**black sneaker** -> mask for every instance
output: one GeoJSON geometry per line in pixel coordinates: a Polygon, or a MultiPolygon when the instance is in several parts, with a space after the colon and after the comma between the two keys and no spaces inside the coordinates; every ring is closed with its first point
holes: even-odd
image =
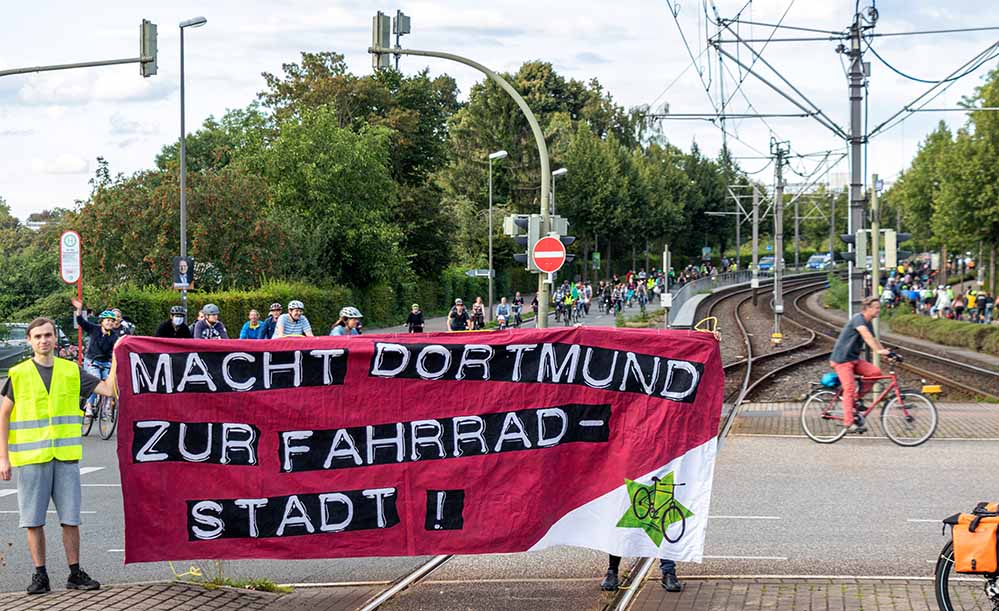
{"type": "Polygon", "coordinates": [[[862,417],[859,413],[854,415],[853,424],[848,428],[847,432],[854,434],[862,434],[867,432],[866,422],[863,416],[862,417]]]}
{"type": "Polygon", "coordinates": [[[661,580],[661,584],[664,589],[669,592],[681,592],[683,589],[683,585],[678,579],[675,573],[664,573],[661,580]]]}
{"type": "Polygon", "coordinates": [[[609,569],[600,585],[601,590],[608,591],[616,591],[620,584],[617,572],[613,570],[609,569]]]}
{"type": "Polygon", "coordinates": [[[100,583],[90,577],[86,572],[81,569],[74,575],[71,574],[68,579],[66,585],[67,589],[82,590],[90,591],[91,590],[96,590],[100,588],[100,583]]]}
{"type": "Polygon", "coordinates": [[[47,593],[51,591],[49,579],[46,574],[38,573],[37,572],[33,574],[31,583],[26,592],[31,595],[42,594],[47,593]]]}

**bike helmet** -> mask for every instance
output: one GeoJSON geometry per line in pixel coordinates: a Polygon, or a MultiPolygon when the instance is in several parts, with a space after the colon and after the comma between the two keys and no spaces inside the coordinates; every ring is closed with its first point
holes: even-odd
{"type": "Polygon", "coordinates": [[[205,305],[202,309],[206,316],[209,315],[220,315],[220,310],[217,305],[209,303],[205,305]]]}
{"type": "Polygon", "coordinates": [[[840,381],[838,375],[834,372],[828,372],[823,375],[821,379],[821,383],[824,387],[829,388],[835,388],[840,385],[840,381]]]}
{"type": "Polygon", "coordinates": [[[356,319],[364,318],[360,311],[356,307],[348,306],[341,309],[340,314],[339,314],[341,318],[356,319]]]}
{"type": "Polygon", "coordinates": [[[284,307],[279,303],[274,302],[270,306],[269,311],[281,311],[284,307]]]}
{"type": "Polygon", "coordinates": [[[186,316],[186,309],[182,306],[174,306],[170,308],[170,314],[175,315],[186,316]]]}
{"type": "Polygon", "coordinates": [[[115,314],[112,310],[103,310],[99,316],[100,319],[116,319],[116,315],[115,314]]]}
{"type": "Polygon", "coordinates": [[[304,310],[304,305],[301,301],[297,300],[293,300],[288,303],[288,310],[296,309],[300,309],[304,310]]]}
{"type": "Polygon", "coordinates": [[[411,307],[411,309],[419,309],[419,307],[420,307],[418,303],[413,303],[411,307]]]}

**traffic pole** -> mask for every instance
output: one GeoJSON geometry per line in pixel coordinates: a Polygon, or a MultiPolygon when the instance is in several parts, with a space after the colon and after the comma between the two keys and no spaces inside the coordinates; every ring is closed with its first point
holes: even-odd
{"type": "MultiPolygon", "coordinates": [[[[77,329],[78,340],[77,344],[78,352],[77,359],[78,365],[82,365],[83,355],[83,338],[82,340],[83,332],[82,328],[77,321],[76,325],[77,329]]],[[[81,271],[81,276],[77,281],[77,298],[82,304],[82,269],[81,271]]]]}

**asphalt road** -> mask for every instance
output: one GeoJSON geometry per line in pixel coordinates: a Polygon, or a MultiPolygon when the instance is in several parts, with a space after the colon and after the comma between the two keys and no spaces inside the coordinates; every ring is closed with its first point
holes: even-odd
{"type": "MultiPolygon", "coordinates": [[[[850,438],[831,446],[819,445],[801,437],[729,437],[718,457],[704,565],[681,564],[680,575],[930,575],[935,554],[944,543],[938,520],[952,513],[970,508],[978,501],[994,498],[999,479],[993,466],[999,463],[999,445],[984,441],[932,441],[915,449],[900,448],[883,439],[850,438]]],[[[536,603],[549,608],[586,608],[603,600],[595,584],[606,568],[606,557],[598,552],[569,547],[528,554],[501,554],[458,557],[443,565],[428,581],[401,597],[392,608],[439,608],[448,600],[463,601],[473,608],[504,608],[514,597],[530,608],[536,603]]],[[[166,579],[174,575],[166,562],[123,566],[122,506],[114,444],[92,436],[85,441],[83,471],[84,520],[83,533],[83,566],[98,579],[109,583],[166,579]]],[[[367,581],[391,581],[419,565],[423,558],[371,558],[342,560],[264,561],[226,561],[227,575],[265,577],[285,583],[367,581]]],[[[20,590],[26,586],[31,564],[17,520],[13,483],[0,483],[0,591],[20,590]]],[[[50,573],[58,584],[64,571],[58,526],[47,530],[50,573]]],[[[611,316],[592,314],[586,324],[613,325],[611,316]]],[[[187,570],[190,562],[173,566],[179,573],[187,570]]]]}

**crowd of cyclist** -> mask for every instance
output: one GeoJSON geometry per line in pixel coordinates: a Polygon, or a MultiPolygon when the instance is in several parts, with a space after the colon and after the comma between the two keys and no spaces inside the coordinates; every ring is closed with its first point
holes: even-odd
{"type": "Polygon", "coordinates": [[[962,289],[960,284],[956,290],[953,285],[938,283],[938,272],[930,268],[925,262],[917,261],[897,267],[888,273],[888,277],[878,287],[881,304],[887,308],[907,307],[916,313],[935,318],[943,318],[982,324],[990,324],[999,320],[995,312],[995,296],[986,291],[973,288],[962,289]]]}

